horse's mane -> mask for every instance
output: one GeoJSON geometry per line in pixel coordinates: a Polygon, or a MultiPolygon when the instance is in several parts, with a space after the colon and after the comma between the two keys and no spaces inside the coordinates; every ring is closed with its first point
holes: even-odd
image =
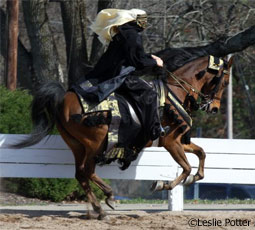
{"type": "Polygon", "coordinates": [[[164,63],[169,71],[174,71],[187,63],[199,58],[202,57],[210,55],[212,53],[209,48],[212,46],[210,45],[206,45],[208,46],[189,47],[173,48],[168,48],[158,52],[155,54],[157,55],[163,59],[164,63]]]}

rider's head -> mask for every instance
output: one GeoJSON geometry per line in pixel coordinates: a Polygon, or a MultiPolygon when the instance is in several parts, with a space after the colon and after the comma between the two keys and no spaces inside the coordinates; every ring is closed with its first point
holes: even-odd
{"type": "Polygon", "coordinates": [[[136,9],[127,10],[119,9],[102,9],[98,14],[95,20],[91,26],[91,29],[99,36],[99,40],[104,44],[105,44],[109,43],[112,39],[112,38],[116,33],[116,28],[119,26],[132,21],[135,21],[137,25],[143,29],[146,28],[147,24],[147,15],[145,11],[144,10],[136,9]]]}

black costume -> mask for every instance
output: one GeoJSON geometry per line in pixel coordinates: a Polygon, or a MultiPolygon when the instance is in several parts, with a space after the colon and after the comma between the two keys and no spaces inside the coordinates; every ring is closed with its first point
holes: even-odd
{"type": "Polygon", "coordinates": [[[91,72],[88,73],[85,77],[86,81],[91,82],[93,86],[88,88],[82,88],[82,85],[75,85],[71,88],[82,96],[86,101],[99,102],[106,98],[111,93],[116,90],[122,95],[131,99],[136,108],[144,130],[145,130],[144,134],[147,134],[144,141],[153,140],[157,138],[160,134],[160,123],[157,110],[157,94],[149,84],[136,76],[132,76],[132,71],[141,69],[148,67],[157,66],[156,61],[152,58],[150,54],[146,54],[143,49],[142,40],[140,33],[143,29],[136,24],[136,22],[130,22],[118,27],[118,33],[114,36],[107,49],[91,72]]]}

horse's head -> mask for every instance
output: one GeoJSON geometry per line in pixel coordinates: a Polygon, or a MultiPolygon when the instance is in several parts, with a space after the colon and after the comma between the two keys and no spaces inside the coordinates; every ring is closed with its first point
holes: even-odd
{"type": "Polygon", "coordinates": [[[222,60],[220,59],[218,66],[218,67],[213,68],[213,63],[209,62],[208,71],[208,75],[207,80],[202,88],[201,92],[206,96],[203,98],[201,107],[209,113],[217,113],[219,110],[221,104],[221,100],[223,93],[224,90],[229,83],[230,71],[231,65],[232,67],[233,57],[232,57],[228,60],[230,61],[222,60]]]}

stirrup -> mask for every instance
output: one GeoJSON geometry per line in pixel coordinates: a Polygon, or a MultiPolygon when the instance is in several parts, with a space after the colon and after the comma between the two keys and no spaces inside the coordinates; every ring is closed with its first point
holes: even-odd
{"type": "Polygon", "coordinates": [[[170,130],[170,127],[169,126],[165,126],[164,129],[161,125],[160,127],[160,136],[163,137],[169,134],[170,130]]]}

